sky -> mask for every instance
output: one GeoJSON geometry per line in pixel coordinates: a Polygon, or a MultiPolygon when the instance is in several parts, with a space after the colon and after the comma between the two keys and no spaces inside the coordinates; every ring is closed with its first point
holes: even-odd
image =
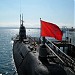
{"type": "Polygon", "coordinates": [[[0,27],[18,27],[20,26],[19,22],[20,24],[20,13],[23,13],[24,21],[24,26],[29,27],[40,27],[40,18],[45,21],[50,22],[56,24],[60,27],[64,26],[69,27],[75,27],[75,23],[74,19],[75,15],[74,16],[75,9],[75,5],[74,7],[75,0],[0,0],[0,27]]]}

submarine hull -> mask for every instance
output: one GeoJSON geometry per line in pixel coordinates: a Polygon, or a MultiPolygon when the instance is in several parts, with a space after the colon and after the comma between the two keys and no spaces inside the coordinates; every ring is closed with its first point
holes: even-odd
{"type": "Polygon", "coordinates": [[[52,63],[50,64],[45,62],[45,64],[43,64],[43,62],[39,60],[39,51],[38,53],[40,46],[35,50],[37,51],[31,51],[31,49],[29,47],[29,43],[25,44],[24,42],[16,41],[15,41],[13,45],[13,56],[14,60],[18,75],[67,75],[65,70],[60,66],[57,64],[52,63]]]}

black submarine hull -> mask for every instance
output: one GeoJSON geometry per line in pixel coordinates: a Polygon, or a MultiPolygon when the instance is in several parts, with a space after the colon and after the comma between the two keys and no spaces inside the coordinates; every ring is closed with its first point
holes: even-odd
{"type": "Polygon", "coordinates": [[[47,64],[43,64],[39,59],[39,55],[38,51],[32,51],[28,48],[29,46],[29,44],[26,44],[22,42],[18,41],[16,41],[15,43],[14,41],[13,48],[13,56],[17,71],[18,75],[67,75],[65,70],[60,66],[57,64],[52,64],[54,63],[49,64],[45,63],[47,64]]]}

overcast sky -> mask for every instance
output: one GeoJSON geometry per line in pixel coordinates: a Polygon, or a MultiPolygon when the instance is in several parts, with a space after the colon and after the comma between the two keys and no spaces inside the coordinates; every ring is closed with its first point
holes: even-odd
{"type": "Polygon", "coordinates": [[[3,26],[7,27],[5,26],[13,27],[11,26],[15,27],[19,27],[19,19],[20,13],[23,13],[24,17],[24,25],[27,27],[40,27],[40,18],[45,21],[46,21],[57,24],[59,27],[65,26],[70,27],[75,27],[74,20],[75,14],[74,16],[75,8],[74,4],[75,0],[0,0],[0,28],[1,26],[5,27],[3,26]]]}

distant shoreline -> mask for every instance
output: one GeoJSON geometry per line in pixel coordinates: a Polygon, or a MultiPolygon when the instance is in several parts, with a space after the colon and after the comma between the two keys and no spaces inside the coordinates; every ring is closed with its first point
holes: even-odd
{"type": "MultiPolygon", "coordinates": [[[[0,27],[0,29],[19,29],[19,27],[0,27]]],[[[26,27],[26,29],[41,29],[39,28],[38,28],[26,27]]]]}
{"type": "MultiPolygon", "coordinates": [[[[0,29],[19,29],[19,27],[0,27],[0,29]]],[[[26,29],[39,29],[41,28],[30,27],[26,27],[26,29]]],[[[69,31],[75,31],[75,28],[68,28],[69,31]]],[[[62,29],[62,28],[61,27],[61,29],[62,29]]]]}

